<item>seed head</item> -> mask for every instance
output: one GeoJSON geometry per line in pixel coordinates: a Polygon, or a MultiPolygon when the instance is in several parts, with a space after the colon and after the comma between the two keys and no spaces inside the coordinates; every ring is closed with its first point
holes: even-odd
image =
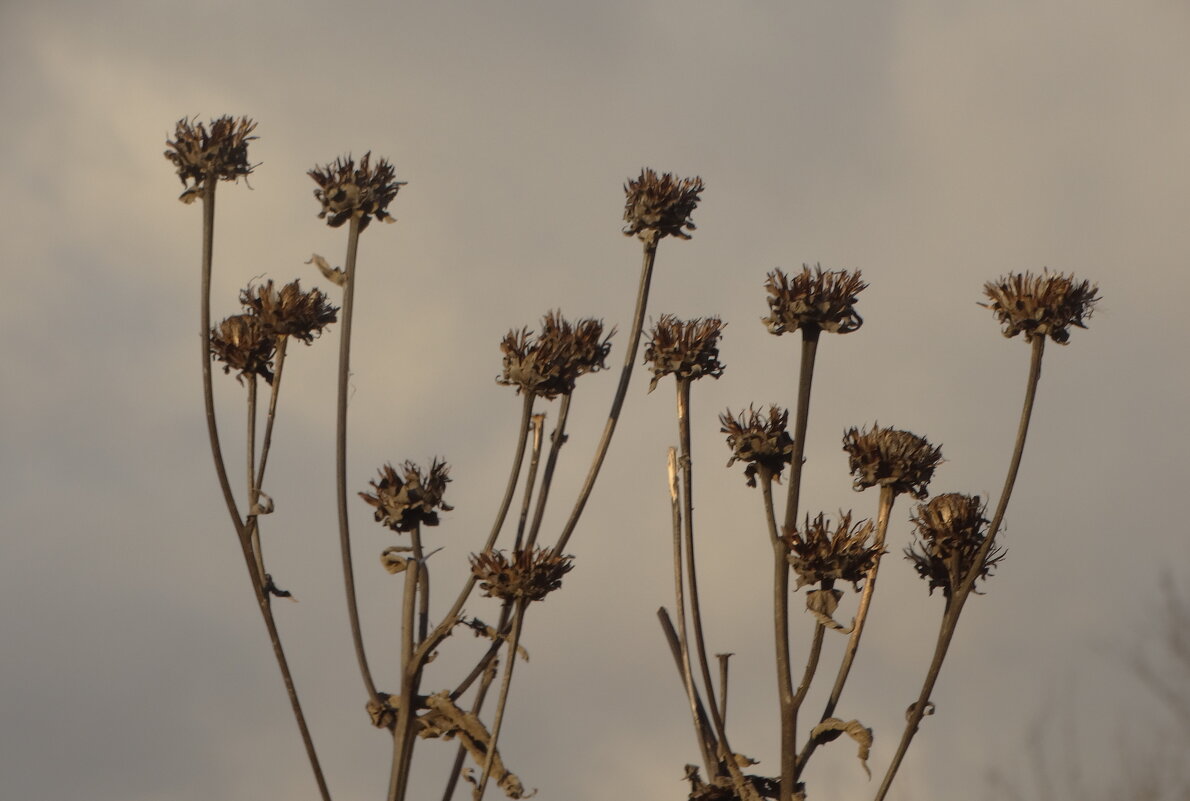
{"type": "Polygon", "coordinates": [[[604,338],[602,321],[591,318],[581,319],[572,325],[557,311],[551,311],[543,317],[541,333],[535,337],[530,329],[510,330],[501,342],[500,348],[503,353],[503,372],[496,380],[499,384],[517,387],[517,393],[526,392],[551,400],[560,395],[570,395],[579,376],[606,368],[605,360],[610,350],[610,338],[615,332],[613,328],[604,338]]]}
{"type": "Polygon", "coordinates": [[[624,186],[626,197],[624,219],[627,224],[622,230],[625,235],[635,235],[647,244],[656,244],[661,237],[674,236],[684,239],[692,238],[682,228],[694,231],[696,227],[690,218],[699,201],[704,185],[700,177],[678,179],[670,173],[659,175],[651,168],[643,168],[639,177],[634,180],[630,179],[624,186]]]}
{"type": "Polygon", "coordinates": [[[370,163],[370,151],[361,158],[358,168],[351,156],[338,158],[334,163],[308,170],[308,175],[320,186],[313,193],[323,206],[318,218],[325,218],[330,227],[340,227],[354,216],[360,216],[360,231],[365,230],[372,217],[391,223],[395,220],[387,211],[388,205],[407,182],[395,180],[395,168],[385,159],[381,158],[373,168],[370,163]]]}
{"type": "Polygon", "coordinates": [[[775,406],[770,406],[767,418],[750,405],[748,412],[741,412],[738,417],[732,415],[730,409],[720,415],[721,432],[727,434],[726,442],[733,453],[726,465],[730,467],[736,461],[748,462],[745,473],[748,486],[756,487],[756,474],[764,467],[778,483],[784,466],[792,461],[794,443],[787,430],[788,411],[775,406]]]}
{"type": "Polygon", "coordinates": [[[210,121],[210,130],[202,123],[184,117],[176,123],[175,138],[166,142],[169,149],[163,154],[175,167],[185,190],[178,199],[188,204],[203,195],[207,180],[237,180],[240,175],[247,176],[257,165],[249,165],[247,158],[248,142],[259,137],[250,135],[257,124],[245,116],[237,120],[227,115],[210,121]]]}
{"type": "Polygon", "coordinates": [[[719,317],[699,318],[683,321],[670,314],[664,314],[654,327],[645,348],[644,361],[652,365],[654,375],[649,386],[650,393],[664,375],[673,374],[680,379],[692,380],[708,375],[716,379],[721,376],[725,368],[718,360],[718,342],[725,325],[719,317]]]}
{"type": "Polygon", "coordinates": [[[237,380],[242,384],[244,375],[258,375],[271,385],[273,379],[272,362],[277,342],[271,331],[267,330],[255,314],[236,314],[225,319],[210,331],[210,351],[213,359],[224,363],[224,372],[229,374],[232,369],[238,370],[237,380]]]}
{"type": "Polygon", "coordinates": [[[854,428],[846,432],[843,439],[843,448],[849,455],[850,470],[854,477],[853,488],[858,491],[874,486],[891,487],[895,494],[908,493],[921,500],[928,496],[927,486],[937,465],[942,462],[941,449],[932,445],[925,439],[909,432],[875,426],[870,430],[860,431],[854,428]]]}
{"type": "Polygon", "coordinates": [[[450,511],[454,508],[442,501],[446,485],[450,481],[448,464],[435,458],[427,474],[423,474],[422,469],[411,461],[404,462],[400,476],[390,463],[379,470],[381,480],[369,482],[375,492],[370,493],[360,492],[360,497],[375,509],[374,516],[376,521],[398,532],[410,532],[419,525],[437,526],[439,522],[437,510],[450,511]]]}
{"type": "MultiPolygon", "coordinates": [[[[975,560],[987,536],[986,526],[988,522],[983,515],[985,508],[978,497],[949,492],[936,497],[927,503],[918,505],[911,519],[917,528],[915,542],[905,550],[906,558],[913,562],[917,571],[922,578],[929,581],[929,590],[940,587],[946,597],[950,597],[956,587],[960,586],[975,564],[975,560]]],[[[1004,550],[993,545],[980,567],[978,577],[986,580],[992,570],[1004,556],[1004,550]]]]}
{"type": "Polygon", "coordinates": [[[872,522],[868,519],[851,526],[851,512],[841,513],[838,525],[832,530],[832,522],[821,513],[811,522],[807,514],[803,530],[786,531],[785,539],[789,550],[787,559],[798,575],[796,589],[808,584],[814,584],[827,580],[851,581],[854,585],[862,580],[883,551],[869,540],[874,530],[872,522]]]}
{"type": "Polygon", "coordinates": [[[769,273],[765,286],[769,294],[768,301],[771,313],[762,319],[771,333],[778,335],[796,330],[814,328],[833,333],[847,334],[859,328],[863,321],[854,308],[858,294],[868,286],[861,279],[861,271],[824,271],[819,264],[811,271],[807,264],[800,273],[789,278],[779,269],[769,273]]]}
{"type": "Polygon", "coordinates": [[[470,556],[473,575],[481,582],[480,587],[486,596],[508,600],[539,601],[561,586],[562,577],[573,568],[572,557],[568,555],[557,555],[552,550],[536,548],[532,550],[515,550],[510,560],[500,551],[488,551],[470,556]]]}
{"type": "Polygon", "coordinates": [[[316,288],[303,293],[298,279],[277,290],[272,279],[262,285],[250,286],[241,292],[240,299],[245,309],[259,317],[264,328],[279,336],[293,336],[309,345],[328,324],[336,321],[337,307],[330,305],[325,294],[316,288]]]}
{"type": "Polygon", "coordinates": [[[1068,343],[1070,325],[1086,329],[1084,320],[1092,315],[1094,306],[1099,300],[1097,286],[1085,281],[1076,283],[1073,275],[1051,274],[1046,269],[1040,277],[1029,272],[1009,274],[985,284],[984,292],[991,302],[978,304],[992,310],[1002,325],[1004,336],[1011,338],[1022,332],[1026,342],[1032,342],[1034,337],[1048,335],[1054,342],[1064,345],[1068,343]]]}

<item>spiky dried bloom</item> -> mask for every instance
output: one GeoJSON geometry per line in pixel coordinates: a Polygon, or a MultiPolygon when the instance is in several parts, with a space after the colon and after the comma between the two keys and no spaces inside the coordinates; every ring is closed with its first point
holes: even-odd
{"type": "Polygon", "coordinates": [[[1037,336],[1050,336],[1056,343],[1064,345],[1068,343],[1071,325],[1086,329],[1083,321],[1091,316],[1095,305],[1099,300],[1097,286],[1087,281],[1076,283],[1073,275],[1051,274],[1046,269],[1040,277],[1029,272],[1009,274],[985,284],[984,292],[991,302],[978,304],[992,310],[1003,326],[1003,335],[1010,338],[1024,332],[1025,341],[1030,342],[1037,336]]]}
{"type": "Polygon", "coordinates": [[[895,494],[909,493],[920,500],[928,496],[927,487],[935,468],[942,462],[941,449],[930,444],[926,439],[906,431],[875,426],[870,430],[860,431],[854,428],[846,432],[843,439],[843,448],[848,453],[850,470],[854,477],[853,487],[858,491],[874,486],[891,487],[895,494]]]}
{"type": "Polygon", "coordinates": [[[852,515],[849,511],[841,514],[838,524],[832,528],[832,523],[820,512],[812,522],[807,514],[805,524],[801,530],[787,531],[784,539],[789,549],[787,560],[799,576],[795,588],[824,581],[848,581],[855,585],[862,580],[883,551],[870,540],[875,528],[870,520],[861,521],[852,526],[851,521],[852,515]]]}
{"type": "Polygon", "coordinates": [[[770,272],[765,283],[770,314],[762,319],[771,334],[779,335],[799,329],[817,329],[833,333],[845,334],[857,330],[864,322],[855,310],[859,293],[868,286],[861,278],[861,271],[824,271],[819,264],[811,271],[808,265],[803,265],[803,270],[791,278],[779,269],[770,272]]]}
{"type": "Polygon", "coordinates": [[[328,303],[326,295],[316,288],[303,293],[298,279],[277,290],[272,279],[263,284],[249,287],[241,291],[240,300],[245,309],[259,317],[265,328],[277,335],[293,337],[309,344],[319,335],[328,324],[336,321],[338,308],[328,303]]]}
{"type": "Polygon", "coordinates": [[[255,314],[236,314],[225,319],[210,331],[210,350],[213,359],[224,363],[224,372],[229,374],[232,369],[238,370],[237,381],[241,382],[244,375],[258,375],[271,385],[273,380],[272,363],[276,345],[276,339],[255,314]]]}
{"type": "Polygon", "coordinates": [[[434,526],[439,524],[438,511],[450,511],[454,508],[442,501],[446,486],[450,481],[448,464],[435,458],[428,472],[424,474],[421,467],[408,460],[403,463],[400,475],[390,462],[379,470],[380,480],[369,482],[373,489],[373,493],[361,492],[360,497],[375,509],[374,516],[376,521],[398,532],[409,532],[419,525],[434,526]]]}
{"type": "Polygon", "coordinates": [[[549,399],[572,393],[577,377],[606,368],[605,360],[611,348],[610,339],[615,332],[614,327],[604,338],[602,321],[591,318],[580,319],[572,325],[562,317],[560,312],[552,311],[543,317],[541,333],[535,337],[530,329],[510,330],[501,342],[500,348],[503,354],[503,372],[496,380],[499,384],[517,387],[517,394],[525,392],[549,399]]]}
{"type": "Polygon", "coordinates": [[[178,198],[185,203],[191,203],[203,194],[207,180],[236,180],[251,173],[256,165],[250,165],[247,159],[248,142],[257,138],[251,135],[257,124],[246,116],[237,120],[230,116],[223,116],[211,121],[209,132],[204,123],[185,118],[177,121],[174,140],[165,142],[170,149],[163,154],[175,167],[185,190],[178,198]]]}
{"type": "Polygon", "coordinates": [[[778,483],[784,466],[792,462],[794,446],[793,440],[787,430],[788,411],[775,406],[769,406],[767,418],[751,406],[746,412],[742,411],[738,417],[732,415],[730,408],[720,415],[721,432],[727,434],[726,442],[733,452],[727,463],[729,467],[736,461],[748,462],[745,472],[748,486],[755,487],[757,474],[763,467],[778,483]]]}
{"type": "Polygon", "coordinates": [[[684,239],[692,238],[682,228],[695,231],[696,227],[690,218],[699,201],[704,185],[700,177],[678,179],[670,173],[659,175],[651,168],[644,168],[636,180],[629,179],[623,188],[627,196],[623,220],[628,224],[622,229],[625,235],[635,235],[647,244],[654,244],[664,236],[674,236],[684,239]]]}
{"type": "MultiPolygon", "coordinates": [[[[949,493],[938,496],[927,503],[918,505],[911,519],[916,527],[915,543],[905,549],[906,558],[912,561],[919,575],[929,582],[929,591],[940,586],[947,597],[959,586],[975,565],[976,558],[987,536],[985,510],[978,497],[955,493],[949,493]]],[[[1004,556],[1004,550],[993,545],[979,569],[978,578],[986,579],[1004,556]]]]}
{"type": "Polygon", "coordinates": [[[480,587],[486,596],[509,600],[539,601],[561,586],[562,577],[573,568],[572,557],[568,555],[559,555],[548,549],[536,548],[532,550],[515,550],[510,560],[502,551],[488,551],[470,556],[473,575],[480,581],[480,587]]]}
{"type": "Polygon", "coordinates": [[[718,360],[718,342],[725,324],[719,317],[697,318],[686,321],[679,320],[673,314],[663,314],[653,328],[644,352],[644,362],[651,364],[654,375],[650,382],[649,391],[653,391],[662,377],[671,373],[679,379],[692,380],[708,375],[716,379],[721,376],[725,368],[718,360]]]}
{"type": "Polygon", "coordinates": [[[329,227],[340,227],[353,216],[360,216],[360,231],[367,227],[372,217],[391,223],[395,220],[387,211],[387,207],[397,194],[400,187],[408,182],[395,180],[395,168],[382,157],[373,168],[370,162],[370,151],[361,158],[358,168],[351,156],[337,158],[334,163],[308,170],[308,175],[320,186],[313,193],[322,205],[318,218],[326,218],[329,227]]]}

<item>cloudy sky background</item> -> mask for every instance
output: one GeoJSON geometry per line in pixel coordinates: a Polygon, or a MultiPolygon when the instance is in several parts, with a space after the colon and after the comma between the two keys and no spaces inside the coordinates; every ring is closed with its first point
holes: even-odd
{"type": "MultiPolygon", "coordinates": [[[[454,511],[430,534],[440,612],[486,532],[507,472],[520,400],[496,383],[499,337],[555,308],[620,326],[611,361],[619,364],[637,278],[639,244],[619,234],[623,182],[646,165],[707,181],[693,241],[662,243],[650,312],[724,316],[724,378],[695,385],[698,530],[708,637],[713,651],[733,651],[733,745],[777,771],[767,543],[757,496],[727,459],[715,417],[726,406],[795,402],[797,337],[771,338],[761,326],[766,271],[809,263],[864,270],[863,329],[822,342],[807,448],[806,509],[874,514],[876,493],[853,494],[838,440],[846,427],[879,421],[929,436],[946,454],[932,490],[998,493],[1015,429],[1029,350],[976,305],[983,282],[1010,270],[1070,270],[1099,284],[1104,302],[1068,348],[1048,348],[1033,432],[1007,525],[1008,560],[967,613],[895,798],[976,797],[993,767],[1020,776],[1030,728],[1047,715],[1080,732],[1075,749],[1092,782],[1115,777],[1129,741],[1144,752],[1166,720],[1133,679],[1130,664],[1155,629],[1163,570],[1186,590],[1190,547],[1176,502],[1187,478],[1190,210],[1189,7],[1183,2],[678,3],[674,2],[298,3],[56,2],[0,5],[0,84],[8,113],[0,132],[0,234],[6,247],[0,563],[0,767],[5,797],[31,800],[182,801],[317,797],[212,472],[202,417],[197,349],[200,209],[175,202],[181,187],[161,151],[179,116],[251,115],[259,124],[251,183],[219,188],[214,315],[234,313],[237,290],[259,276],[327,285],[305,261],[315,251],[341,264],[346,236],[319,221],[306,170],[348,152],[387,155],[407,182],[391,209],[400,222],[363,234],[354,352],[349,486],[362,490],[384,461],[450,459],[454,511]]],[[[546,799],[683,798],[682,765],[697,758],[682,695],[653,613],[671,602],[664,450],[676,440],[671,383],[649,396],[641,370],[599,485],[571,546],[577,563],[562,592],[532,611],[502,744],[508,764],[546,799]]],[[[268,490],[278,504],[264,531],[271,573],[301,601],[276,608],[335,798],[382,798],[390,744],[366,722],[339,579],[333,491],[333,375],[338,328],[288,361],[268,490]]],[[[908,540],[908,504],[900,504],[861,657],[839,713],[875,727],[874,773],[882,774],[930,655],[941,605],[897,553],[908,540]]],[[[374,555],[394,541],[358,502],[352,510],[366,634],[380,685],[394,685],[400,581],[380,571],[374,555]]],[[[582,380],[544,539],[553,539],[587,464],[619,370],[582,380]]],[[[845,741],[819,752],[807,778],[814,799],[861,798],[874,792],[845,741]]],[[[436,798],[454,745],[420,746],[414,797],[436,798]]],[[[237,466],[243,390],[217,376],[227,459],[237,466]]],[[[454,685],[473,640],[451,640],[427,685],[454,685]]],[[[469,610],[494,617],[495,602],[475,597],[469,610]]],[[[797,614],[798,666],[810,619],[797,614]]]]}

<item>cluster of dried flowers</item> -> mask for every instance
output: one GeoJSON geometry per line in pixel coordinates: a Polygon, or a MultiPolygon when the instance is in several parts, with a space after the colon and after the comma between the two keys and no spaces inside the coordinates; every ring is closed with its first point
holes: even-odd
{"type": "Polygon", "coordinates": [[[257,124],[245,116],[237,120],[229,116],[224,116],[211,121],[209,128],[201,122],[182,117],[176,124],[175,139],[166,142],[169,148],[164,155],[174,165],[185,190],[178,198],[189,205],[203,194],[208,183],[220,180],[236,180],[241,176],[248,176],[257,165],[250,165],[247,156],[248,143],[258,137],[251,135],[257,124]]]}
{"type": "Polygon", "coordinates": [[[709,376],[717,379],[723,374],[724,366],[719,360],[718,343],[725,325],[719,317],[700,318],[684,321],[671,314],[663,314],[654,326],[645,350],[644,359],[651,367],[654,374],[649,386],[649,392],[653,391],[664,376],[673,374],[678,380],[687,381],[709,376]]]}
{"type": "Polygon", "coordinates": [[[449,465],[444,461],[434,459],[429,469],[423,473],[422,468],[410,461],[404,462],[400,475],[390,463],[381,468],[379,481],[370,482],[373,492],[360,492],[360,497],[375,509],[374,516],[377,522],[397,532],[408,532],[420,525],[435,526],[439,524],[438,511],[450,511],[454,508],[444,502],[443,497],[447,485],[451,480],[449,476],[449,465]]]}
{"type": "Polygon", "coordinates": [[[503,371],[496,381],[502,385],[515,386],[518,394],[525,393],[550,400],[573,392],[577,378],[606,368],[605,360],[611,350],[610,339],[615,329],[604,336],[602,321],[590,318],[579,319],[574,325],[564,319],[559,311],[550,311],[543,318],[540,333],[535,336],[528,328],[510,330],[499,345],[503,355],[503,371]]]}

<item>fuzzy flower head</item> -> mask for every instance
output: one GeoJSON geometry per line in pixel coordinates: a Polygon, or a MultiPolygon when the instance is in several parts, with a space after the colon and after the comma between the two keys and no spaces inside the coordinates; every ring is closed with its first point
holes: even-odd
{"type": "Polygon", "coordinates": [[[755,487],[757,474],[763,467],[777,482],[785,465],[791,463],[794,446],[792,438],[787,431],[788,411],[775,406],[770,406],[767,418],[750,405],[748,412],[741,412],[739,416],[733,416],[730,409],[720,415],[721,432],[727,434],[726,442],[732,450],[732,455],[726,465],[730,467],[736,461],[748,462],[745,473],[748,486],[755,487]]]}
{"type": "Polygon", "coordinates": [[[316,288],[303,293],[298,279],[277,290],[272,279],[263,284],[249,287],[241,292],[240,299],[245,309],[259,317],[264,327],[278,336],[291,336],[309,344],[319,335],[328,324],[335,322],[338,309],[328,303],[326,295],[316,288]]]}
{"type": "Polygon", "coordinates": [[[858,491],[874,486],[891,487],[896,494],[909,493],[920,500],[928,496],[927,487],[935,468],[942,462],[941,449],[932,445],[925,439],[909,432],[875,425],[871,430],[860,431],[854,428],[846,432],[843,439],[843,447],[849,456],[850,470],[854,477],[853,488],[858,491]]]}
{"type": "Polygon", "coordinates": [[[354,216],[360,217],[360,231],[364,230],[373,217],[390,223],[395,220],[387,211],[387,207],[397,194],[400,187],[408,182],[395,180],[395,168],[385,159],[381,158],[373,168],[370,162],[371,154],[369,150],[361,159],[357,167],[352,157],[338,158],[334,163],[312,169],[307,174],[319,185],[313,194],[323,206],[318,217],[326,219],[330,227],[340,227],[354,216]]]}
{"type": "Polygon", "coordinates": [[[236,314],[225,319],[210,331],[210,351],[213,359],[224,363],[224,372],[229,373],[234,369],[238,371],[237,379],[242,385],[244,375],[258,375],[270,384],[273,380],[272,363],[276,345],[275,337],[263,326],[256,314],[236,314]]]}
{"type": "Polygon", "coordinates": [[[515,550],[509,559],[502,551],[488,551],[470,556],[473,575],[480,581],[480,587],[486,596],[507,600],[542,601],[549,593],[561,587],[562,577],[573,568],[572,556],[555,554],[552,550],[536,548],[532,550],[515,550]]]}
{"type": "Polygon", "coordinates": [[[1097,286],[1085,281],[1076,283],[1073,275],[1051,274],[1046,270],[1039,276],[1028,272],[1010,274],[985,284],[984,292],[991,302],[978,304],[993,311],[1003,328],[1003,335],[1010,338],[1024,332],[1025,341],[1030,342],[1037,336],[1044,337],[1048,335],[1054,342],[1064,345],[1068,343],[1071,325],[1086,329],[1084,320],[1090,317],[1099,298],[1097,286]]]}
{"type": "MultiPolygon", "coordinates": [[[[920,576],[929,582],[930,593],[940,587],[947,598],[959,587],[975,565],[976,558],[987,537],[985,511],[979,497],[953,493],[939,495],[926,504],[919,504],[911,519],[917,528],[915,542],[905,550],[906,558],[912,562],[920,576]]],[[[993,546],[980,566],[978,577],[986,580],[992,570],[1004,556],[1004,550],[993,546]]]]}
{"type": "Polygon", "coordinates": [[[256,165],[250,165],[247,158],[248,142],[257,138],[251,135],[257,124],[245,116],[237,120],[229,116],[223,116],[210,122],[209,129],[202,123],[184,117],[176,123],[175,138],[166,142],[169,149],[163,154],[175,167],[185,190],[178,199],[188,204],[201,197],[209,180],[236,180],[251,173],[256,165]]]}
{"type": "Polygon", "coordinates": [[[680,380],[692,380],[708,375],[716,379],[721,376],[725,368],[719,360],[718,342],[725,325],[719,317],[699,318],[683,321],[670,314],[664,314],[653,328],[644,353],[644,361],[650,364],[654,375],[650,382],[649,391],[653,391],[662,377],[671,373],[680,380]]]}
{"type": "Polygon", "coordinates": [[[841,514],[838,525],[833,527],[831,522],[820,513],[812,522],[807,514],[804,528],[786,532],[785,540],[789,549],[787,560],[799,576],[794,590],[806,585],[822,582],[847,581],[856,584],[863,579],[882,552],[871,539],[875,527],[869,519],[851,525],[851,511],[841,514]]]}
{"type": "Polygon", "coordinates": [[[362,499],[375,508],[374,516],[376,521],[397,532],[410,532],[419,525],[438,526],[438,510],[451,512],[452,508],[442,500],[446,485],[450,481],[448,464],[435,458],[428,472],[424,473],[419,466],[410,461],[404,463],[400,473],[389,463],[379,470],[380,480],[370,482],[374,492],[359,494],[362,499]]]}
{"type": "Polygon", "coordinates": [[[857,330],[864,322],[855,310],[858,294],[868,286],[861,279],[861,271],[825,271],[817,264],[813,271],[805,264],[802,271],[791,278],[779,269],[769,273],[765,286],[768,293],[769,315],[761,320],[775,336],[801,328],[844,334],[857,330]]]}
{"type": "Polygon", "coordinates": [[[622,230],[625,235],[635,235],[647,244],[655,245],[664,236],[673,236],[684,239],[692,238],[683,229],[692,230],[696,228],[690,216],[698,204],[704,185],[700,177],[678,179],[670,173],[659,175],[651,168],[644,168],[636,180],[631,179],[624,185],[626,204],[623,218],[627,224],[622,230]]]}
{"type": "Polygon", "coordinates": [[[568,395],[573,391],[577,378],[606,368],[605,360],[610,350],[610,338],[615,333],[614,328],[604,337],[602,321],[591,318],[581,319],[572,325],[562,317],[560,312],[551,311],[543,318],[541,332],[535,338],[529,329],[510,330],[501,342],[500,348],[503,354],[503,372],[496,380],[499,384],[517,387],[517,393],[531,393],[551,400],[560,395],[568,395]]]}

